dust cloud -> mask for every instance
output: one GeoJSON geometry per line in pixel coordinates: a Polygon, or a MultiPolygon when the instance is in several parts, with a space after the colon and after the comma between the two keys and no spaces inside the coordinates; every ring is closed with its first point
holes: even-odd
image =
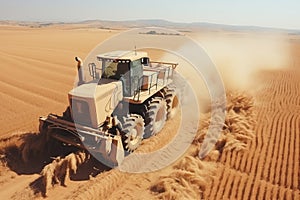
{"type": "MultiPolygon", "coordinates": [[[[253,109],[254,101],[251,96],[260,88],[260,79],[258,75],[263,76],[261,72],[281,69],[289,67],[291,62],[290,57],[289,41],[286,36],[278,33],[268,34],[241,33],[215,34],[211,35],[207,34],[198,33],[197,37],[193,37],[206,51],[218,70],[223,81],[227,94],[226,113],[225,122],[222,122],[218,119],[210,119],[220,121],[219,126],[224,126],[222,133],[218,134],[218,130],[214,128],[208,130],[204,128],[207,137],[203,142],[202,147],[199,153],[200,158],[204,158],[214,147],[219,151],[237,149],[244,150],[249,142],[254,136],[253,131],[253,127],[255,115],[253,109]],[[235,105],[240,107],[238,113],[234,110],[236,106],[231,106],[236,99],[235,105]],[[227,134],[223,130],[228,130],[232,134],[227,134]],[[235,121],[232,125],[231,121],[235,121]],[[247,92],[247,94],[242,93],[247,92]]],[[[211,108],[211,97],[204,80],[188,61],[170,53],[164,53],[163,60],[171,61],[176,60],[179,64],[177,70],[191,85],[198,99],[198,104],[201,113],[208,113],[208,120],[214,111],[211,108]]],[[[214,74],[206,73],[212,77],[205,77],[214,81],[214,74]]],[[[207,125],[211,124],[210,121],[207,125]]]]}
{"type": "Polygon", "coordinates": [[[226,90],[250,90],[259,86],[257,76],[258,72],[272,70],[281,69],[290,66],[291,61],[289,44],[286,35],[277,33],[264,33],[260,34],[254,33],[238,33],[218,34],[214,33],[215,34],[201,34],[191,37],[194,39],[204,48],[218,69],[222,77],[226,90]]]}

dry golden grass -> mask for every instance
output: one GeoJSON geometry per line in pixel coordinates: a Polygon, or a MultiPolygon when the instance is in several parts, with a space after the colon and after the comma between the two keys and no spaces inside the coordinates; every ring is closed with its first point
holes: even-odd
{"type": "MultiPolygon", "coordinates": [[[[224,151],[230,151],[235,150],[239,151],[247,149],[247,144],[255,137],[254,128],[256,121],[256,117],[254,107],[254,102],[253,97],[242,93],[234,93],[230,92],[226,95],[227,97],[227,102],[226,109],[225,122],[222,122],[222,119],[217,117],[212,119],[217,121],[216,125],[222,127],[221,137],[217,138],[218,134],[211,134],[208,136],[209,138],[207,143],[202,143],[207,132],[209,128],[216,131],[219,130],[213,127],[210,127],[211,121],[211,113],[207,113],[204,115],[200,125],[200,129],[194,141],[194,144],[200,144],[208,146],[214,146],[214,149],[219,151],[221,153],[224,151]]],[[[213,157],[217,157],[215,152],[213,157]]]]}
{"type": "Polygon", "coordinates": [[[172,171],[169,175],[161,176],[159,178],[151,187],[150,189],[156,197],[156,198],[161,199],[203,199],[203,193],[211,180],[214,173],[216,167],[215,164],[199,160],[199,158],[191,156],[185,156],[180,162],[173,167],[172,171]]]}

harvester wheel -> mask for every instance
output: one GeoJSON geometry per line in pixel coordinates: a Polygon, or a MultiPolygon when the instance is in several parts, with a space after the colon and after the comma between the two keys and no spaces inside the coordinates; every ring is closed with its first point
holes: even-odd
{"type": "Polygon", "coordinates": [[[159,97],[154,97],[150,102],[146,114],[145,119],[146,123],[145,132],[144,138],[148,138],[151,136],[156,134],[160,131],[161,131],[165,123],[167,116],[167,107],[166,102],[163,98],[159,97]]]}
{"type": "Polygon", "coordinates": [[[179,99],[177,94],[175,90],[173,89],[166,89],[165,95],[165,99],[167,104],[167,117],[168,119],[172,119],[176,114],[178,110],[179,106],[179,99]]]}
{"type": "Polygon", "coordinates": [[[123,120],[125,121],[122,127],[123,128],[122,133],[123,131],[123,137],[122,135],[124,146],[126,151],[131,152],[133,152],[140,144],[143,138],[144,132],[144,120],[140,115],[134,114],[132,114],[127,117],[123,120]]]}

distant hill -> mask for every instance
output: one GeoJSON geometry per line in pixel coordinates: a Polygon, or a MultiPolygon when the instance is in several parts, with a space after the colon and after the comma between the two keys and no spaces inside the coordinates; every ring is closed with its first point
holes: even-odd
{"type": "Polygon", "coordinates": [[[287,32],[291,34],[300,34],[300,30],[293,30],[274,28],[270,28],[255,26],[239,26],[219,24],[201,22],[187,23],[180,23],[159,19],[143,19],[139,20],[116,21],[98,20],[88,20],[77,22],[39,22],[17,21],[12,21],[6,20],[4,21],[0,21],[0,25],[10,25],[27,26],[35,28],[36,27],[43,27],[69,25],[73,25],[78,28],[91,28],[114,29],[132,28],[145,27],[160,27],[176,29],[184,30],[201,29],[221,30],[236,31],[260,31],[269,32],[267,31],[275,32],[273,31],[280,32],[287,32]]]}

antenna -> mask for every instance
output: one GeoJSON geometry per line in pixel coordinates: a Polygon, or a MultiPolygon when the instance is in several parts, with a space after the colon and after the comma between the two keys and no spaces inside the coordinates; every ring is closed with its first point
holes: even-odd
{"type": "Polygon", "coordinates": [[[137,55],[136,48],[136,44],[134,48],[135,48],[135,55],[137,55]]]}

